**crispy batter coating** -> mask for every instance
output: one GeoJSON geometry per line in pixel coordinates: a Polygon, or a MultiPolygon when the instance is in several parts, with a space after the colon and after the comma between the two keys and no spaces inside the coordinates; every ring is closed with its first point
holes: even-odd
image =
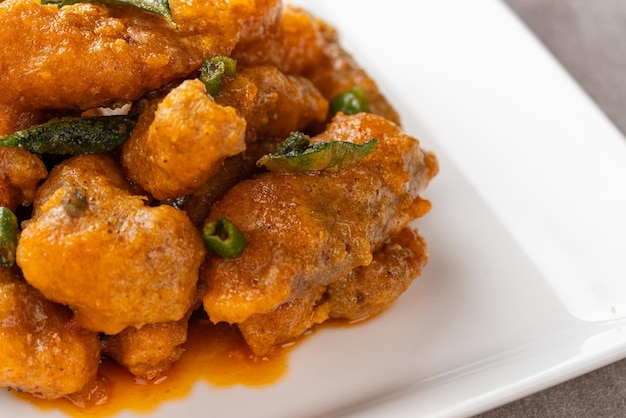
{"type": "Polygon", "coordinates": [[[78,4],[59,8],[55,5],[42,5],[39,0],[5,0],[0,3],[0,20],[4,24],[0,35],[0,103],[24,110],[45,109],[85,109],[137,99],[150,90],[155,90],[175,79],[183,78],[199,68],[203,61],[210,56],[229,53],[239,41],[246,42],[265,33],[279,21],[282,6],[280,0],[171,0],[170,5],[177,29],[160,17],[132,7],[109,7],[97,4],[78,4]]]}
{"type": "Polygon", "coordinates": [[[240,331],[247,344],[255,355],[260,356],[266,355],[275,347],[295,341],[299,337],[312,327],[325,321],[329,318],[329,304],[324,302],[325,287],[321,286],[300,296],[283,303],[271,312],[264,314],[255,314],[242,323],[237,324],[240,331]]]}
{"type": "Polygon", "coordinates": [[[114,162],[106,156],[82,155],[57,165],[40,189],[34,205],[34,214],[23,230],[17,249],[17,261],[27,281],[42,292],[50,300],[69,305],[75,313],[77,323],[88,329],[114,335],[130,325],[139,328],[145,324],[180,320],[192,306],[199,270],[206,251],[198,232],[183,212],[169,206],[147,207],[142,197],[132,195],[114,162]]]}
{"type": "Polygon", "coordinates": [[[234,107],[247,122],[246,141],[251,143],[259,138],[273,137],[286,138],[291,132],[304,130],[312,124],[320,124],[326,121],[328,114],[328,102],[313,85],[310,81],[302,77],[286,75],[273,66],[239,67],[236,78],[224,84],[221,94],[216,97],[216,101],[222,105],[234,107]]]}
{"type": "Polygon", "coordinates": [[[344,276],[332,282],[327,286],[322,286],[281,305],[270,313],[254,315],[238,326],[247,343],[256,355],[265,355],[274,347],[294,341],[310,328],[331,318],[362,320],[380,313],[398,298],[421,272],[428,259],[425,242],[414,230],[405,229],[393,237],[374,253],[372,263],[366,266],[357,267],[344,276]]]}
{"type": "Polygon", "coordinates": [[[37,395],[47,399],[54,399],[77,392],[96,375],[100,356],[100,344],[97,334],[80,328],[71,320],[71,312],[65,307],[46,300],[40,293],[26,283],[16,274],[9,269],[0,269],[0,360],[0,387],[10,387],[37,395]]]}
{"type": "Polygon", "coordinates": [[[195,79],[186,81],[170,91],[164,98],[153,99],[148,102],[139,119],[138,124],[122,147],[122,162],[130,179],[158,199],[176,198],[191,192],[218,172],[226,158],[241,153],[245,148],[245,135],[246,123],[232,108],[217,104],[207,92],[202,81],[195,79]]]}
{"type": "Polygon", "coordinates": [[[148,380],[152,380],[160,376],[169,369],[172,364],[180,358],[184,351],[183,345],[187,339],[188,315],[178,321],[172,321],[145,325],[138,329],[131,327],[125,329],[120,333],[106,338],[103,345],[104,353],[126,368],[134,375],[148,380]]]}
{"type": "Polygon", "coordinates": [[[414,279],[420,275],[428,260],[427,250],[425,241],[416,231],[406,227],[399,234],[394,236],[379,250],[375,253],[371,264],[354,269],[344,280],[339,280],[332,283],[327,287],[325,295],[330,306],[329,317],[334,318],[354,320],[361,320],[378,314],[383,311],[407,289],[414,279]]]}
{"type": "Polygon", "coordinates": [[[177,199],[174,203],[179,207],[185,211],[194,225],[201,229],[209,213],[211,207],[215,202],[219,201],[228,190],[236,184],[241,181],[249,178],[260,171],[255,162],[264,155],[275,151],[278,145],[283,139],[277,140],[265,139],[267,140],[254,142],[247,145],[247,149],[241,154],[226,159],[222,167],[218,173],[191,193],[182,199],[177,199]]]}
{"type": "Polygon", "coordinates": [[[377,149],[356,166],[335,171],[300,173],[269,172],[235,185],[212,209],[208,219],[229,218],[238,226],[248,241],[248,247],[242,256],[235,259],[209,258],[201,274],[209,286],[203,300],[205,310],[213,322],[241,323],[255,314],[268,313],[287,301],[293,300],[314,289],[325,286],[359,266],[368,265],[372,259],[372,253],[416,217],[424,214],[424,202],[419,195],[437,171],[437,164],[433,155],[422,150],[417,140],[408,136],[396,125],[376,115],[337,116],[324,133],[312,139],[315,143],[338,140],[363,143],[375,137],[380,141],[377,149]]]}
{"type": "Polygon", "coordinates": [[[4,147],[0,147],[0,206],[4,206],[14,210],[21,204],[26,206],[30,204],[35,197],[35,193],[39,184],[48,174],[46,167],[39,157],[23,149],[4,147]]]}
{"type": "Polygon", "coordinates": [[[250,42],[237,44],[231,55],[244,65],[271,65],[276,67],[286,74],[304,74],[325,58],[324,47],[325,40],[321,28],[322,22],[298,7],[285,4],[280,25],[263,39],[256,39],[250,42]]]}
{"type": "Polygon", "coordinates": [[[285,73],[302,75],[311,80],[324,97],[330,99],[357,86],[362,88],[368,98],[372,113],[383,116],[399,125],[399,115],[380,91],[376,83],[349,53],[341,46],[337,32],[334,28],[301,9],[287,5],[284,11],[281,26],[269,39],[259,40],[250,44],[239,44],[232,53],[243,65],[254,65],[267,64],[275,66],[285,73]]]}
{"type": "Polygon", "coordinates": [[[24,129],[36,124],[44,122],[47,117],[44,112],[34,111],[23,111],[13,105],[3,104],[0,99],[0,135],[10,134],[18,130],[24,129]]]}

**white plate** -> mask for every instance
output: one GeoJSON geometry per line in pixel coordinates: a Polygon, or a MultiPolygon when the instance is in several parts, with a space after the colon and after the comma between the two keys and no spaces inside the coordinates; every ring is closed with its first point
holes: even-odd
{"type": "MultiPolygon", "coordinates": [[[[626,266],[622,255],[626,253],[626,142],[564,71],[503,4],[495,0],[384,1],[364,0],[300,0],[296,1],[338,27],[346,45],[378,81],[383,90],[401,112],[406,130],[439,154],[442,171],[425,195],[433,201],[433,211],[418,223],[430,246],[431,262],[424,273],[389,311],[372,321],[352,328],[325,328],[308,339],[291,354],[287,375],[271,387],[218,389],[199,384],[187,400],[163,404],[154,416],[284,417],[375,416],[469,416],[578,375],[626,356],[626,266]]],[[[1,392],[2,416],[39,417],[41,412],[1,392]]]]}

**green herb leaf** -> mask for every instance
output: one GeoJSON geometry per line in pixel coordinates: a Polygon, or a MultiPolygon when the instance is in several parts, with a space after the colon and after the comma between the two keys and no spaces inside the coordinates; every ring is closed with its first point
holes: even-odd
{"type": "Polygon", "coordinates": [[[5,146],[23,148],[35,153],[59,154],[63,155],[94,154],[106,152],[121,144],[127,139],[135,125],[134,118],[123,115],[116,116],[73,118],[54,121],[39,125],[4,136],[0,136],[0,146],[5,146]]]}
{"type": "Polygon", "coordinates": [[[276,153],[264,155],[257,162],[257,166],[262,166],[271,171],[292,172],[301,172],[325,170],[350,167],[358,163],[374,150],[378,143],[377,139],[373,139],[361,145],[343,141],[332,141],[310,145],[309,137],[299,132],[294,132],[280,146],[276,153]]]}
{"type": "Polygon", "coordinates": [[[203,228],[203,239],[208,249],[220,256],[227,258],[235,258],[242,255],[247,245],[247,241],[239,229],[235,226],[233,222],[226,218],[222,218],[206,223],[203,228]]]}
{"type": "Polygon", "coordinates": [[[200,71],[200,79],[205,85],[207,91],[211,96],[215,97],[220,94],[223,84],[225,78],[232,78],[236,77],[236,60],[227,56],[215,56],[206,60],[203,64],[200,71]]]}
{"type": "Polygon", "coordinates": [[[292,132],[286,139],[279,144],[278,149],[276,154],[281,155],[296,155],[302,153],[309,147],[310,143],[310,137],[301,132],[292,132]]]}
{"type": "Polygon", "coordinates": [[[55,4],[60,8],[64,6],[79,3],[100,3],[108,6],[125,5],[129,5],[158,15],[168,21],[172,26],[176,27],[176,24],[173,19],[168,0],[41,0],[41,4],[55,4]]]}
{"type": "Polygon", "coordinates": [[[331,117],[341,112],[347,115],[351,115],[359,113],[370,113],[369,102],[364,91],[359,87],[357,86],[348,91],[341,94],[332,99],[329,103],[329,110],[331,117]]]}
{"type": "Polygon", "coordinates": [[[9,209],[5,207],[0,207],[0,267],[10,267],[14,265],[16,256],[16,252],[18,232],[18,220],[14,213],[9,209]]]}

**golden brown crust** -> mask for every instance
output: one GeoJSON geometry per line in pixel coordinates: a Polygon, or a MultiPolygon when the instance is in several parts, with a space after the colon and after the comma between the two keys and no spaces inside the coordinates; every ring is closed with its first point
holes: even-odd
{"type": "Polygon", "coordinates": [[[252,44],[239,44],[232,53],[243,65],[257,65],[266,64],[275,66],[286,74],[296,74],[306,77],[312,82],[325,98],[330,99],[357,86],[363,89],[368,99],[372,113],[383,116],[396,124],[400,122],[398,113],[380,91],[376,83],[351,55],[340,45],[339,38],[335,29],[301,9],[293,6],[286,6],[280,28],[268,39],[259,40],[252,44]]]}
{"type": "Polygon", "coordinates": [[[277,0],[210,0],[171,0],[170,4],[177,29],[158,16],[130,7],[113,8],[96,4],[78,4],[59,8],[55,5],[43,5],[37,0],[6,0],[0,3],[0,18],[4,28],[0,33],[0,60],[2,67],[0,74],[0,102],[23,110],[44,109],[84,109],[137,99],[148,91],[157,89],[173,80],[185,77],[199,68],[202,62],[210,56],[229,54],[239,40],[257,36],[278,23],[281,2],[277,0]]]}
{"type": "Polygon", "coordinates": [[[122,148],[122,163],[127,170],[127,174],[132,181],[158,199],[176,198],[190,193],[217,173],[226,158],[240,153],[245,150],[244,134],[247,124],[232,108],[219,105],[208,95],[202,82],[195,79],[186,81],[173,89],[163,98],[150,100],[142,112],[137,125],[122,148]]]}
{"type": "Polygon", "coordinates": [[[275,67],[271,66],[239,67],[236,78],[225,84],[220,94],[216,97],[216,101],[222,105],[234,107],[246,121],[246,139],[248,143],[268,137],[286,138],[291,132],[304,130],[311,125],[324,123],[328,115],[328,102],[313,85],[310,81],[302,77],[283,74],[275,67]]]}
{"type": "Polygon", "coordinates": [[[201,274],[208,284],[208,290],[204,298],[204,307],[212,321],[239,323],[256,314],[269,312],[284,303],[320,286],[324,286],[356,267],[369,264],[374,251],[411,221],[421,200],[419,196],[434,174],[416,140],[403,133],[397,126],[381,117],[369,114],[337,117],[323,134],[316,137],[312,141],[344,140],[361,144],[373,138],[379,139],[379,147],[360,164],[352,168],[330,172],[289,173],[271,172],[237,184],[212,208],[209,219],[230,218],[242,231],[249,243],[247,250],[241,257],[234,259],[209,258],[201,274]]]}
{"type": "Polygon", "coordinates": [[[355,268],[350,272],[325,286],[320,287],[285,303],[269,313],[254,315],[238,325],[244,338],[251,349],[256,355],[265,355],[275,347],[295,341],[310,328],[331,318],[336,319],[363,320],[378,314],[389,307],[408,287],[421,272],[428,259],[425,242],[416,232],[407,228],[392,238],[373,254],[372,262],[368,265],[355,268]]]}
{"type": "Polygon", "coordinates": [[[53,399],[79,391],[86,383],[95,377],[99,364],[100,346],[97,334],[80,329],[71,319],[71,312],[65,307],[48,301],[37,291],[23,281],[19,276],[8,269],[0,268],[0,359],[0,387],[10,387],[37,395],[47,399],[53,399]]]}
{"type": "Polygon", "coordinates": [[[195,294],[198,270],[204,258],[205,250],[198,232],[183,212],[168,206],[147,207],[141,197],[131,195],[118,169],[109,157],[86,155],[73,158],[57,166],[41,189],[36,205],[34,215],[22,232],[17,251],[17,261],[27,281],[42,292],[48,299],[69,305],[75,313],[76,322],[85,328],[110,334],[118,333],[128,326],[140,327],[147,323],[177,321],[185,315],[192,305],[195,294]],[[71,206],[71,200],[76,192],[85,194],[85,207],[76,214],[71,206]]]}
{"type": "Polygon", "coordinates": [[[381,313],[407,289],[414,279],[420,275],[428,260],[426,244],[423,238],[414,230],[406,228],[397,235],[392,237],[380,250],[375,253],[371,264],[354,269],[344,280],[339,280],[330,284],[326,290],[326,296],[329,306],[329,317],[339,319],[362,320],[381,313]]]}
{"type": "Polygon", "coordinates": [[[274,348],[284,344],[292,343],[308,330],[317,324],[322,323],[328,319],[330,305],[324,302],[325,287],[320,287],[284,303],[271,312],[264,314],[255,314],[243,322],[237,325],[246,342],[254,354],[258,356],[266,355],[274,348]]]}
{"type": "Polygon", "coordinates": [[[34,198],[37,188],[42,180],[47,176],[48,172],[42,160],[37,156],[24,149],[4,147],[0,147],[0,205],[8,207],[14,211],[18,205],[30,205],[34,198]]]}
{"type": "Polygon", "coordinates": [[[138,329],[131,327],[125,329],[120,333],[106,338],[103,344],[104,353],[126,368],[134,375],[149,380],[157,378],[169,369],[174,362],[178,360],[184,351],[183,345],[187,339],[188,315],[178,321],[172,321],[145,325],[138,329]]]}
{"type": "Polygon", "coordinates": [[[324,59],[324,39],[321,28],[322,22],[299,8],[287,4],[284,8],[280,25],[266,37],[247,42],[238,43],[231,55],[244,66],[269,65],[276,67],[283,73],[301,75],[324,59]]]}

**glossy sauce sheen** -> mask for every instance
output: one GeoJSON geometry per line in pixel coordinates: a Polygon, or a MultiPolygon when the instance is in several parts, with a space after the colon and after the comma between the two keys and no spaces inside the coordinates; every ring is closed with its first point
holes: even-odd
{"type": "Polygon", "coordinates": [[[32,403],[42,410],[60,410],[69,416],[80,417],[102,417],[114,415],[124,411],[147,413],[157,410],[164,402],[183,399],[187,397],[195,384],[203,382],[217,388],[227,388],[235,385],[254,386],[261,386],[273,384],[284,375],[287,369],[288,348],[275,349],[268,357],[255,357],[251,353],[237,329],[224,324],[214,325],[204,318],[190,320],[188,340],[185,345],[186,350],[182,357],[165,375],[149,383],[135,377],[109,360],[103,360],[99,372],[100,378],[82,407],[67,399],[48,401],[35,398],[27,394],[16,395],[32,403]]]}

